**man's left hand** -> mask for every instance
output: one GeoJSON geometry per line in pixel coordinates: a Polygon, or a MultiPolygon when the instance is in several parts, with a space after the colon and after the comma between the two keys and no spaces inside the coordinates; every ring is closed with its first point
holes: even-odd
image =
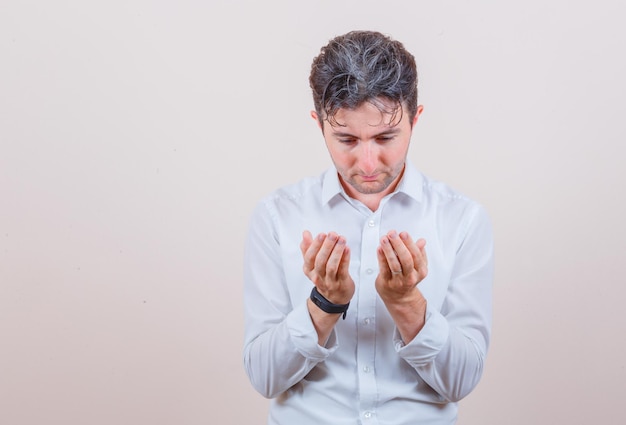
{"type": "Polygon", "coordinates": [[[428,275],[428,263],[425,248],[426,242],[423,238],[414,242],[407,232],[398,233],[394,230],[390,230],[381,240],[377,253],[380,271],[375,283],[376,289],[384,302],[394,321],[405,343],[413,339],[425,324],[426,301],[418,287],[419,283],[428,275]]]}

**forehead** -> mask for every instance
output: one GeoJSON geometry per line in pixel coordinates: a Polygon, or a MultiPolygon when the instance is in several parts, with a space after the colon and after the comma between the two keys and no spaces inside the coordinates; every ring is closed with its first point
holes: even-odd
{"type": "Polygon", "coordinates": [[[380,130],[389,130],[400,126],[404,121],[408,122],[404,108],[399,105],[395,105],[390,102],[378,103],[364,102],[354,109],[342,108],[336,111],[332,118],[324,120],[331,126],[334,131],[339,131],[349,129],[357,129],[374,128],[380,130]]]}

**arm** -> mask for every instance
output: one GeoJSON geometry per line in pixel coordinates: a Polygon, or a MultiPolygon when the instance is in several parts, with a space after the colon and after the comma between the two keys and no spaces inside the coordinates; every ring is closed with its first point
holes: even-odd
{"type": "Polygon", "coordinates": [[[426,241],[421,239],[414,243],[408,233],[404,232],[398,234],[392,230],[382,237],[377,253],[379,265],[379,274],[376,280],[376,288],[392,318],[403,341],[408,343],[416,336],[425,325],[427,303],[417,286],[427,275],[427,258],[425,250],[426,241]]]}
{"type": "MultiPolygon", "coordinates": [[[[304,378],[315,365],[324,360],[337,348],[337,342],[333,329],[339,315],[330,315],[321,311],[304,296],[293,305],[286,280],[283,261],[295,260],[291,258],[283,258],[276,224],[268,206],[261,204],[253,214],[245,246],[244,261],[244,310],[245,316],[244,367],[253,387],[264,396],[269,398],[276,397],[304,378]]],[[[319,237],[321,243],[311,241],[310,235],[303,239],[301,248],[320,250],[326,242],[326,237],[319,237]]],[[[338,237],[333,244],[329,241],[326,246],[333,245],[328,258],[332,257],[338,237]]],[[[319,291],[328,297],[332,297],[331,292],[322,292],[321,286],[319,291]]],[[[317,256],[312,254],[313,265],[317,256]]],[[[349,261],[349,252],[345,258],[349,261]]]]}
{"type": "Polygon", "coordinates": [[[419,275],[420,263],[424,274],[427,262],[425,255],[420,258],[420,241],[414,243],[408,238],[390,238],[390,234],[386,235],[388,246],[381,239],[381,270],[377,283],[377,288],[397,327],[395,343],[399,355],[412,366],[425,381],[446,400],[457,401],[466,396],[476,386],[480,379],[489,342],[491,323],[491,290],[493,275],[493,246],[491,226],[485,212],[478,207],[466,221],[458,241],[454,263],[445,299],[440,312],[430,307],[426,301],[412,279],[419,275]],[[394,258],[402,264],[403,275],[392,275],[391,270],[397,270],[394,258]],[[388,247],[394,247],[392,257],[388,247]],[[397,244],[404,240],[403,248],[397,244]],[[412,274],[412,268],[418,275],[412,274]]]}
{"type": "MultiPolygon", "coordinates": [[[[303,271],[314,284],[322,296],[334,304],[345,304],[349,303],[355,291],[355,285],[349,274],[350,251],[346,244],[345,238],[332,232],[327,235],[321,233],[313,240],[310,232],[305,231],[300,246],[304,261],[303,271]]],[[[307,305],[311,318],[318,335],[318,342],[321,346],[325,344],[340,315],[327,313],[318,308],[309,298],[307,305]]]]}

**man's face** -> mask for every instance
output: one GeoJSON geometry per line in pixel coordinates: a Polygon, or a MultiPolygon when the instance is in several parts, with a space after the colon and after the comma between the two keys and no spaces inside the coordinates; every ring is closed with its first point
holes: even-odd
{"type": "MultiPolygon", "coordinates": [[[[365,103],[353,110],[340,109],[335,116],[335,121],[340,124],[331,125],[328,120],[324,121],[323,133],[330,155],[339,174],[343,187],[350,196],[367,204],[367,200],[377,203],[387,194],[393,191],[402,174],[409,146],[412,130],[423,108],[420,105],[412,124],[405,110],[400,119],[381,112],[377,107],[369,103],[365,103]]],[[[313,111],[313,119],[318,117],[313,111]]]]}

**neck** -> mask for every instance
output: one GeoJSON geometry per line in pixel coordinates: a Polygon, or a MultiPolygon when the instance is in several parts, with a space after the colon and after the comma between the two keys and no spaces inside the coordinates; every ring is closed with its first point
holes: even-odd
{"type": "Polygon", "coordinates": [[[391,184],[381,192],[375,193],[362,193],[357,191],[349,184],[348,184],[339,176],[340,183],[348,196],[359,201],[369,208],[373,213],[379,208],[381,200],[386,196],[395,190],[404,173],[404,169],[391,184]]]}
{"type": "Polygon", "coordinates": [[[358,198],[356,198],[366,206],[373,212],[377,211],[380,205],[382,198],[387,194],[380,196],[382,194],[376,194],[374,195],[362,195],[358,198]]]}

